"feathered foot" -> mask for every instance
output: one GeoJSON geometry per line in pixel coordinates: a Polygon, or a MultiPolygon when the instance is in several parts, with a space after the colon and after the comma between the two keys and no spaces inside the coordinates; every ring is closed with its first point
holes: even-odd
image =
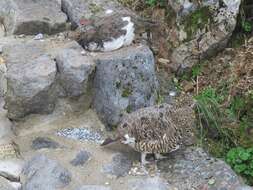
{"type": "Polygon", "coordinates": [[[156,160],[161,160],[167,158],[167,157],[162,155],[159,153],[155,153],[155,156],[156,160]]]}

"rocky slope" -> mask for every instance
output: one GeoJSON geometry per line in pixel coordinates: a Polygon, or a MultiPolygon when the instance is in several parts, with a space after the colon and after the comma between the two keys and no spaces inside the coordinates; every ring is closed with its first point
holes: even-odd
{"type": "MultiPolygon", "coordinates": [[[[106,136],[110,136],[114,133],[106,131],[106,127],[113,129],[124,115],[140,108],[154,105],[159,99],[158,93],[159,87],[155,69],[155,61],[153,53],[145,42],[140,43],[137,39],[140,34],[145,36],[146,21],[114,1],[105,1],[101,0],[91,1],[72,0],[52,1],[17,0],[0,1],[0,104],[0,188],[8,190],[18,189],[29,190],[84,190],[88,189],[103,190],[133,190],[138,189],[167,190],[178,189],[182,190],[195,189],[228,189],[234,190],[247,189],[239,177],[222,161],[212,158],[200,148],[188,147],[168,155],[168,159],[150,165],[146,168],[139,166],[139,154],[121,145],[116,145],[110,148],[101,148],[100,143],[106,136]],[[78,31],[73,33],[68,31],[70,27],[78,31]]],[[[214,15],[222,21],[215,24],[222,31],[221,37],[215,38],[215,43],[205,44],[204,52],[199,52],[198,56],[204,54],[217,44],[221,44],[231,36],[235,23],[235,16],[238,11],[238,5],[225,2],[226,8],[217,8],[235,15],[225,19],[229,23],[224,27],[224,17],[214,15]]],[[[180,53],[174,53],[175,60],[174,65],[188,64],[183,57],[180,53]]],[[[193,37],[192,41],[182,44],[192,51],[191,44],[195,44],[197,38],[193,37]]],[[[202,31],[205,41],[210,33],[202,31]]],[[[182,52],[182,45],[174,52],[182,52]]]]}

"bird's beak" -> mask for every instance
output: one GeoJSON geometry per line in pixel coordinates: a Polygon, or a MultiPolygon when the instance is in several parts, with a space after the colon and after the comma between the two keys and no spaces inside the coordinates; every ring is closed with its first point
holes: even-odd
{"type": "Polygon", "coordinates": [[[109,138],[105,139],[103,143],[102,142],[101,146],[105,146],[112,143],[117,141],[120,140],[120,137],[118,137],[114,139],[109,138]]]}

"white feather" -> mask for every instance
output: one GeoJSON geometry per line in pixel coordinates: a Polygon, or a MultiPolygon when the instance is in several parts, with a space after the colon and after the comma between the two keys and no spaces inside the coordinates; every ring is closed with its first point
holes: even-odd
{"type": "Polygon", "coordinates": [[[133,41],[135,36],[134,31],[135,31],[134,24],[131,20],[131,17],[122,17],[122,20],[128,22],[128,24],[122,28],[122,30],[126,30],[126,34],[119,37],[120,38],[114,39],[114,38],[110,41],[104,43],[104,47],[103,51],[105,51],[106,52],[115,50],[121,48],[121,47],[130,45],[133,41]]]}

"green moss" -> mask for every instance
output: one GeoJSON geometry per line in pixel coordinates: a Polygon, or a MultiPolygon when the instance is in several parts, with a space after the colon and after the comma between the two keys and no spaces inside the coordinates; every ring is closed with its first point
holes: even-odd
{"type": "Polygon", "coordinates": [[[130,105],[128,105],[126,109],[127,114],[128,113],[131,113],[132,109],[130,105]]]}
{"type": "Polygon", "coordinates": [[[157,93],[156,104],[160,105],[159,104],[165,103],[164,102],[164,96],[160,93],[162,92],[159,92],[157,93]]]}
{"type": "Polygon", "coordinates": [[[118,81],[116,83],[116,88],[119,89],[121,85],[121,83],[122,82],[118,81]]]}
{"type": "Polygon", "coordinates": [[[145,81],[145,77],[144,77],[143,73],[140,73],[140,75],[142,82],[145,81]]]}
{"type": "Polygon", "coordinates": [[[128,86],[124,88],[122,92],[122,97],[129,97],[132,93],[132,88],[129,86],[128,86]]]}
{"type": "Polygon", "coordinates": [[[237,33],[233,34],[231,39],[229,43],[229,46],[233,48],[238,48],[242,46],[245,42],[246,38],[247,39],[246,35],[245,35],[241,33],[237,33]]]}
{"type": "Polygon", "coordinates": [[[208,24],[212,22],[212,14],[209,8],[210,7],[203,7],[193,12],[189,15],[183,20],[183,24],[185,28],[184,29],[187,34],[187,41],[191,40],[196,33],[198,29],[204,29],[208,24]]]}
{"type": "Polygon", "coordinates": [[[100,6],[95,3],[91,3],[90,5],[89,3],[89,8],[92,13],[95,14],[104,10],[103,7],[100,6]]]}

